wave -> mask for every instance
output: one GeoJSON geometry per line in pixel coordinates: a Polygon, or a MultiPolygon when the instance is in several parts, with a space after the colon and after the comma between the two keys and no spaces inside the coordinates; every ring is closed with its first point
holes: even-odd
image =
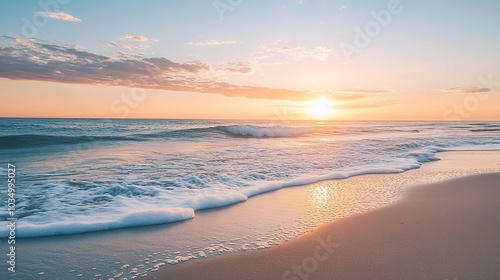
{"type": "Polygon", "coordinates": [[[472,129],[469,131],[474,132],[491,132],[500,131],[500,128],[485,128],[483,129],[472,129]]]}
{"type": "Polygon", "coordinates": [[[230,125],[228,126],[217,126],[198,128],[181,129],[147,134],[135,134],[134,137],[149,138],[187,138],[191,137],[223,135],[232,137],[268,138],[283,137],[291,137],[312,132],[312,128],[298,127],[283,127],[279,126],[269,127],[265,127],[249,125],[230,125]]]}
{"type": "Polygon", "coordinates": [[[27,148],[31,148],[44,146],[61,145],[79,144],[83,143],[103,141],[141,141],[139,139],[123,136],[67,136],[46,135],[34,134],[23,134],[21,135],[14,135],[0,136],[0,149],[27,148]]]}
{"type": "Polygon", "coordinates": [[[58,145],[64,145],[79,144],[93,142],[146,141],[152,139],[192,138],[216,136],[242,137],[259,138],[291,137],[309,133],[313,130],[309,128],[289,127],[263,127],[248,125],[234,125],[230,126],[217,126],[202,128],[195,128],[174,130],[158,132],[146,134],[137,134],[122,136],[110,136],[106,135],[70,136],[35,134],[27,134],[0,136],[0,149],[29,148],[58,145]]]}
{"type": "MultiPolygon", "coordinates": [[[[104,221],[96,219],[92,221],[79,221],[69,220],[46,224],[35,223],[24,221],[22,227],[17,229],[17,236],[21,238],[26,238],[50,236],[75,234],[123,228],[140,226],[144,226],[169,223],[191,219],[195,217],[193,209],[185,208],[166,208],[164,209],[151,209],[138,212],[134,212],[123,215],[117,219],[104,221]]],[[[0,235],[5,235],[8,231],[2,230],[0,235]]]]}
{"type": "MultiPolygon", "coordinates": [[[[238,189],[210,189],[194,195],[189,199],[174,207],[148,208],[145,204],[143,210],[129,212],[120,210],[114,213],[109,212],[104,216],[81,217],[79,221],[72,217],[64,218],[60,216],[57,221],[47,222],[46,217],[37,217],[31,216],[23,221],[23,226],[18,229],[17,235],[22,238],[75,234],[131,227],[171,223],[195,218],[196,212],[200,210],[227,206],[245,201],[253,196],[283,188],[310,184],[326,180],[341,179],[367,174],[382,174],[399,173],[418,168],[424,163],[439,160],[435,155],[437,152],[463,150],[499,149],[500,145],[480,146],[473,145],[449,148],[426,147],[417,152],[410,153],[407,158],[402,158],[391,163],[374,163],[350,168],[346,170],[328,173],[322,175],[302,176],[289,180],[266,182],[238,189]]],[[[119,188],[107,191],[114,196],[124,192],[130,192],[129,188],[119,188]]],[[[160,201],[169,201],[166,196],[159,190],[153,195],[160,201]]],[[[0,229],[0,237],[8,236],[8,228],[0,229]]]]}
{"type": "MultiPolygon", "coordinates": [[[[23,226],[16,230],[18,238],[28,238],[77,234],[133,227],[172,223],[191,219],[195,218],[196,211],[228,206],[245,201],[250,197],[284,188],[289,187],[310,184],[326,180],[343,179],[358,175],[369,174],[381,174],[400,173],[410,169],[418,168],[421,164],[415,163],[403,167],[385,168],[372,168],[344,173],[336,173],[319,176],[315,176],[300,178],[290,181],[286,181],[278,182],[251,187],[238,191],[230,190],[218,194],[197,196],[186,202],[186,207],[168,207],[160,209],[150,209],[138,212],[133,212],[126,214],[117,215],[112,219],[107,220],[95,217],[91,220],[76,221],[73,219],[62,220],[52,223],[48,223],[44,220],[36,221],[23,221],[23,226]]],[[[4,229],[0,229],[0,237],[4,237],[8,236],[8,228],[4,229]]]]}
{"type": "MultiPolygon", "coordinates": [[[[40,217],[23,221],[23,226],[18,229],[17,236],[23,238],[76,234],[90,232],[132,227],[171,223],[194,218],[196,211],[227,206],[245,201],[250,197],[288,187],[310,184],[326,180],[342,179],[365,174],[381,174],[400,173],[407,170],[419,168],[423,162],[438,160],[434,155],[438,150],[433,149],[390,165],[384,164],[384,168],[375,164],[351,169],[346,172],[337,172],[316,176],[299,177],[292,180],[270,182],[237,190],[208,190],[204,193],[199,194],[184,202],[181,207],[171,207],[147,209],[135,212],[115,214],[105,219],[94,217],[77,221],[73,218],[61,219],[51,223],[40,217]]],[[[8,236],[8,228],[0,229],[0,237],[8,236]]],[[[157,199],[163,199],[160,194],[157,199]]]]}
{"type": "Polygon", "coordinates": [[[291,137],[306,134],[312,132],[312,129],[308,128],[292,127],[264,127],[245,125],[234,125],[236,126],[231,126],[217,127],[233,135],[240,136],[252,137],[257,138],[263,138],[267,137],[271,138],[278,137],[291,137]]]}

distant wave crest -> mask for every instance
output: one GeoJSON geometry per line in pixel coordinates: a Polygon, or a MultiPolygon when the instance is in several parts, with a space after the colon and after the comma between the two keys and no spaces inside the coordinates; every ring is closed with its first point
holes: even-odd
{"type": "Polygon", "coordinates": [[[263,127],[244,125],[235,125],[237,126],[232,126],[220,127],[224,130],[231,134],[238,136],[242,136],[258,138],[271,137],[269,138],[278,137],[291,137],[305,134],[309,133],[313,130],[309,128],[291,127],[263,127]]]}
{"type": "Polygon", "coordinates": [[[122,136],[109,136],[96,135],[78,136],[56,135],[28,134],[0,136],[0,149],[30,148],[46,146],[79,144],[93,142],[144,141],[155,139],[171,139],[175,138],[208,137],[215,134],[233,137],[265,138],[284,137],[292,137],[308,133],[313,130],[309,128],[291,127],[263,127],[248,125],[232,125],[230,126],[219,126],[200,128],[195,128],[165,131],[146,134],[137,134],[122,136]]]}
{"type": "Polygon", "coordinates": [[[29,134],[23,134],[21,135],[14,135],[0,136],[0,149],[26,148],[30,148],[43,146],[60,145],[80,144],[83,143],[99,141],[128,141],[133,140],[140,141],[140,139],[135,139],[130,137],[110,136],[63,136],[51,135],[29,134]]]}

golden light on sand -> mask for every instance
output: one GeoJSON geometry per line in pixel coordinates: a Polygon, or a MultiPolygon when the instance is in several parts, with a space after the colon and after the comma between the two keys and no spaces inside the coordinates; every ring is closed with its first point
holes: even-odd
{"type": "Polygon", "coordinates": [[[319,185],[319,186],[314,187],[312,191],[312,200],[317,208],[324,209],[329,207],[329,205],[331,197],[330,190],[327,186],[323,185],[319,185]]]}
{"type": "Polygon", "coordinates": [[[315,119],[325,119],[330,117],[334,114],[335,110],[334,111],[332,102],[327,98],[325,97],[321,97],[315,100],[314,100],[309,103],[308,111],[309,115],[315,119]]]}

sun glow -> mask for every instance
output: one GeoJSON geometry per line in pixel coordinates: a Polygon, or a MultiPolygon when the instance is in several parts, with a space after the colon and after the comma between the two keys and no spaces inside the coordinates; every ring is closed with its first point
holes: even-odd
{"type": "Polygon", "coordinates": [[[315,100],[314,100],[309,103],[308,112],[310,116],[316,119],[325,119],[329,117],[334,113],[334,109],[332,107],[333,105],[330,100],[324,97],[322,97],[315,100]]]}

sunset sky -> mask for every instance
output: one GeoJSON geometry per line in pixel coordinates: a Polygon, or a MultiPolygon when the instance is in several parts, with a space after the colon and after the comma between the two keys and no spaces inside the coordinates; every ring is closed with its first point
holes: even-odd
{"type": "Polygon", "coordinates": [[[381,0],[373,1],[281,0],[277,1],[225,0],[151,1],[74,1],[66,0],[20,1],[9,0],[0,2],[0,117],[86,117],[138,118],[301,119],[364,120],[500,120],[500,16],[500,1],[437,1],[381,0]]]}

